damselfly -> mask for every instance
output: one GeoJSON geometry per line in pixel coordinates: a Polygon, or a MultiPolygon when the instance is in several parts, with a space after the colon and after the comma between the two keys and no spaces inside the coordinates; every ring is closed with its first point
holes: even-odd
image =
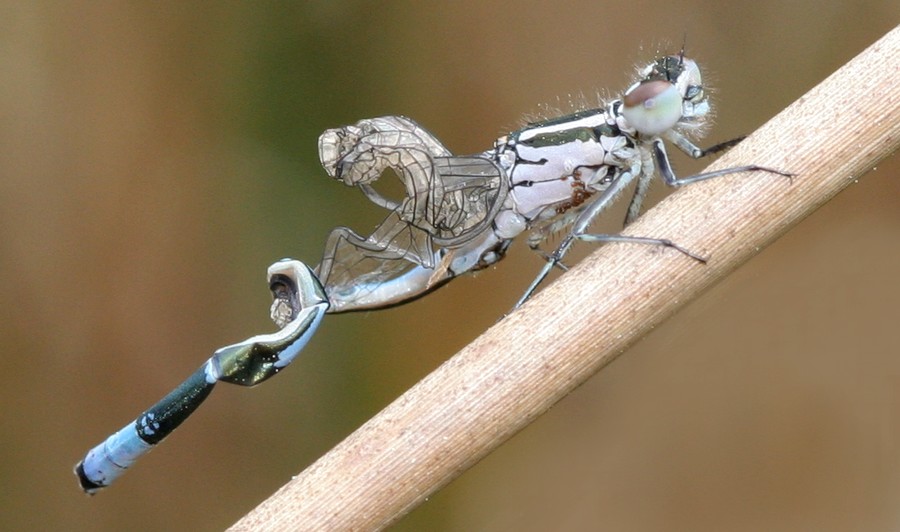
{"type": "Polygon", "coordinates": [[[632,182],[636,182],[625,220],[626,226],[639,215],[645,194],[657,170],[667,185],[675,187],[731,173],[761,171],[788,176],[792,174],[754,165],[741,166],[677,179],[673,171],[663,141],[668,141],[690,157],[697,159],[729,147],[741,139],[700,150],[687,136],[701,133],[711,109],[698,66],[682,54],[659,58],[640,71],[640,78],[621,97],[601,107],[533,123],[498,139],[490,150],[471,156],[454,156],[432,135],[408,118],[390,115],[323,132],[319,140],[319,157],[328,175],[359,190],[389,214],[371,235],[364,237],[346,227],[337,227],[329,236],[322,260],[314,271],[299,261],[284,260],[269,267],[269,283],[275,297],[271,316],[281,330],[217,350],[192,377],[141,416],[89,452],[75,468],[83,489],[91,494],[108,485],[173,430],[198,407],[218,380],[250,386],[262,382],[289,364],[313,334],[324,314],[383,308],[417,299],[461,274],[482,269],[501,260],[513,239],[528,230],[528,244],[535,249],[554,233],[571,228],[516,306],[524,302],[577,240],[632,242],[668,246],[699,262],[704,259],[666,239],[587,233],[588,227],[632,182]],[[406,192],[398,201],[384,196],[373,186],[388,168],[397,174],[406,192]]]}

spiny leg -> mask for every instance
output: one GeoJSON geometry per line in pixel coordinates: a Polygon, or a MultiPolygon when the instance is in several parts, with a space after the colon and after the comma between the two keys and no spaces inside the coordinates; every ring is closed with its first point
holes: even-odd
{"type": "MultiPolygon", "coordinates": [[[[575,240],[594,242],[625,242],[658,245],[672,248],[701,263],[706,263],[707,259],[667,239],[603,234],[594,234],[586,233],[586,229],[594,219],[607,209],[615,197],[627,183],[634,179],[630,174],[626,174],[610,186],[598,200],[582,213],[576,221],[571,232],[550,257],[534,280],[513,308],[517,308],[527,301],[553,268],[558,265],[575,240]]],[[[665,181],[670,186],[677,187],[721,176],[744,172],[760,171],[792,178],[795,174],[758,165],[747,165],[702,173],[684,178],[677,178],[672,169],[662,139],[654,139],[653,144],[653,159],[665,181]]],[[[631,200],[626,218],[626,225],[632,222],[638,215],[645,194],[653,174],[647,171],[649,165],[645,164],[639,177],[635,193],[631,200]]],[[[704,150],[694,147],[694,154],[699,157],[727,149],[743,139],[739,138],[712,147],[704,150]]],[[[679,148],[686,150],[685,146],[693,146],[683,137],[679,136],[684,142],[677,144],[679,148]]]]}
{"type": "MultiPolygon", "coordinates": [[[[717,177],[745,172],[754,172],[758,171],[793,178],[796,174],[776,169],[758,165],[745,165],[696,174],[683,178],[679,178],[675,175],[662,138],[652,140],[653,157],[666,184],[673,187],[678,187],[717,177]]],[[[682,135],[671,131],[667,138],[689,156],[696,159],[728,149],[741,141],[743,137],[724,142],[703,150],[694,145],[682,135]]]]}
{"type": "Polygon", "coordinates": [[[671,248],[703,264],[707,263],[707,258],[699,255],[667,239],[660,239],[645,237],[610,234],[579,234],[571,233],[566,238],[561,246],[554,253],[549,255],[547,260],[539,273],[513,308],[516,309],[528,300],[554,267],[559,267],[564,270],[569,270],[561,263],[562,257],[566,254],[573,243],[577,240],[596,243],[605,242],[631,243],[661,246],[671,248]]]}
{"type": "Polygon", "coordinates": [[[614,200],[629,183],[634,180],[638,172],[634,169],[624,172],[610,184],[596,200],[583,211],[579,215],[573,224],[570,234],[566,236],[554,252],[548,258],[541,270],[514,307],[516,309],[527,301],[553,268],[559,264],[574,242],[576,235],[584,233],[593,219],[608,208],[614,200]]]}
{"type": "MultiPolygon", "coordinates": [[[[633,194],[627,210],[624,226],[630,225],[641,213],[644,198],[655,175],[655,172],[646,171],[646,165],[655,163],[653,159],[644,161],[644,169],[633,194]]],[[[743,136],[717,144],[705,149],[697,147],[682,135],[673,132],[670,136],[678,148],[694,159],[710,156],[729,149],[743,140],[743,136]]],[[[653,152],[652,157],[658,158],[665,157],[663,161],[659,163],[662,168],[671,169],[671,165],[664,150],[661,155],[653,152]]]]}

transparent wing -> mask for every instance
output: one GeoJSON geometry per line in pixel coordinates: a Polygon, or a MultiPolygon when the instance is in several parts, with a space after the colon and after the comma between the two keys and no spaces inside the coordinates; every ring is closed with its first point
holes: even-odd
{"type": "MultiPolygon", "coordinates": [[[[440,258],[437,253],[432,253],[432,261],[437,267],[426,267],[414,260],[410,250],[415,244],[406,242],[417,237],[430,243],[430,236],[403,223],[391,226],[398,230],[395,240],[379,243],[385,247],[372,246],[372,242],[364,240],[347,228],[339,227],[333,231],[326,247],[327,251],[317,273],[327,279],[324,283],[326,293],[331,304],[330,312],[337,312],[378,308],[399,304],[415,298],[431,290],[450,278],[449,271],[441,266],[440,258]]],[[[396,216],[392,214],[386,222],[396,216]]]]}
{"type": "Polygon", "coordinates": [[[453,247],[466,243],[491,228],[492,223],[502,207],[508,193],[508,181],[503,171],[490,158],[475,156],[459,156],[434,158],[442,189],[442,202],[439,209],[430,223],[435,229],[434,236],[437,243],[442,246],[453,247]]]}
{"type": "MultiPolygon", "coordinates": [[[[491,223],[501,207],[506,196],[506,180],[503,173],[491,160],[478,156],[465,157],[436,157],[426,161],[418,156],[414,165],[394,169],[405,185],[407,193],[369,237],[364,237],[345,227],[333,229],[326,244],[324,257],[317,270],[332,303],[332,312],[376,308],[398,304],[416,298],[463,272],[452,270],[449,262],[441,259],[447,256],[447,250],[459,248],[491,229],[491,223]]],[[[360,187],[378,206],[390,205],[373,190],[360,187]]],[[[416,157],[425,152],[416,149],[416,157]]],[[[413,159],[406,153],[406,160],[413,159]]]]}
{"type": "Polygon", "coordinates": [[[326,131],[319,139],[320,160],[329,175],[349,186],[357,187],[376,205],[390,211],[381,224],[367,237],[345,227],[337,227],[330,235],[316,273],[324,285],[334,312],[395,305],[422,295],[461,272],[451,270],[447,251],[458,248],[487,231],[506,197],[507,181],[502,170],[487,156],[454,156],[430,133],[410,119],[396,115],[360,121],[353,125],[326,131]],[[392,170],[403,184],[404,196],[398,200],[385,197],[375,187],[386,169],[392,170]]]}

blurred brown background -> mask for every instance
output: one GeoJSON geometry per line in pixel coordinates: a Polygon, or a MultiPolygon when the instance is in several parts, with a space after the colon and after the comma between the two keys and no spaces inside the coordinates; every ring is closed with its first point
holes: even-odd
{"type": "MultiPolygon", "coordinates": [[[[70,471],[82,454],[169,391],[220,346],[273,328],[268,319],[267,265],[285,255],[316,263],[329,229],[342,223],[364,231],[381,216],[356,193],[329,181],[317,163],[316,138],[323,129],[385,114],[411,115],[457,153],[480,152],[542,103],[556,105],[581,92],[593,103],[598,90],[620,91],[659,45],[676,52],[686,34],[688,53],[706,67],[718,112],[710,144],[752,131],[896,25],[900,16],[897,0],[862,2],[695,2],[456,2],[452,3],[280,2],[239,3],[8,2],[1,5],[0,299],[7,310],[1,322],[0,529],[219,530],[229,525],[494,322],[512,305],[541,264],[520,242],[495,270],[459,280],[421,301],[394,310],[328,318],[303,355],[284,375],[252,391],[224,384],[185,426],[109,490],[91,499],[81,494],[70,471]]],[[[888,530],[900,528],[900,281],[900,162],[892,157],[620,358],[538,421],[397,524],[397,530],[888,530]]],[[[702,167],[678,158],[682,175],[702,167]]],[[[853,119],[838,108],[822,121],[853,119]]],[[[621,217],[617,212],[604,222],[613,230],[621,217]]]]}

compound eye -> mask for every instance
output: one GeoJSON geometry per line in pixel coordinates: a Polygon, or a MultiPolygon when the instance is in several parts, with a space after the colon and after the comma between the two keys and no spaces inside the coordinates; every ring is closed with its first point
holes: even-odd
{"type": "Polygon", "coordinates": [[[633,86],[624,94],[623,101],[622,114],[633,128],[643,135],[658,135],[672,128],[682,118],[683,102],[682,97],[677,88],[670,82],[659,80],[640,82],[633,86]]]}

